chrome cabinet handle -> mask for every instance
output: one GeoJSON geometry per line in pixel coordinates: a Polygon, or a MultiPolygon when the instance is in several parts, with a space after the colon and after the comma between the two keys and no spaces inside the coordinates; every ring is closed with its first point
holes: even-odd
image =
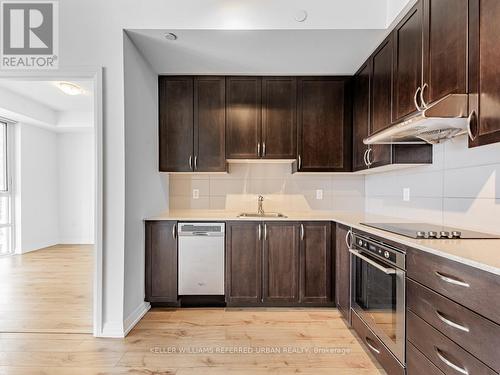
{"type": "Polygon", "coordinates": [[[267,241],[267,224],[264,224],[264,241],[267,241]]]}
{"type": "Polygon", "coordinates": [[[437,271],[435,271],[435,275],[443,281],[447,282],[447,283],[459,286],[466,287],[466,288],[470,287],[470,284],[449,276],[446,276],[437,271]]]}
{"type": "Polygon", "coordinates": [[[262,157],[265,157],[266,153],[266,144],[264,141],[262,144],[262,157]]]}
{"type": "Polygon", "coordinates": [[[352,232],[353,231],[349,230],[346,235],[345,240],[346,244],[348,247],[350,249],[352,245],[352,232]]]}
{"type": "Polygon", "coordinates": [[[262,238],[262,231],[261,224],[259,224],[258,227],[258,236],[259,242],[262,238]]]}
{"type": "Polygon", "coordinates": [[[383,272],[388,275],[395,274],[396,274],[396,270],[393,268],[388,268],[363,255],[358,251],[350,248],[349,251],[350,253],[371,265],[377,269],[383,272]]]}
{"type": "Polygon", "coordinates": [[[420,100],[422,105],[422,109],[426,109],[428,108],[428,104],[426,102],[424,98],[424,94],[425,90],[428,86],[427,82],[426,84],[425,82],[420,91],[420,100]]]}
{"type": "Polygon", "coordinates": [[[190,155],[189,158],[189,169],[193,170],[191,169],[193,169],[192,162],[192,155],[190,155]]]}
{"type": "Polygon", "coordinates": [[[197,170],[198,168],[198,158],[197,154],[194,158],[194,169],[197,170]]]}
{"type": "Polygon", "coordinates": [[[369,167],[369,164],[367,160],[367,154],[369,150],[368,148],[366,151],[365,149],[364,156],[364,162],[367,167],[369,167]]]}
{"type": "Polygon", "coordinates": [[[366,336],[365,338],[365,342],[370,349],[377,354],[380,354],[380,350],[375,347],[371,344],[370,343],[369,341],[371,340],[370,338],[366,336]]]}
{"type": "Polygon", "coordinates": [[[474,135],[472,132],[471,125],[472,127],[472,122],[476,117],[476,112],[473,110],[469,115],[467,119],[467,132],[469,137],[471,141],[474,141],[477,137],[477,135],[474,135]]]}
{"type": "Polygon", "coordinates": [[[434,347],[436,353],[439,359],[448,366],[456,371],[461,373],[462,374],[467,375],[469,374],[468,370],[464,368],[459,366],[451,361],[446,357],[444,352],[442,352],[439,348],[435,347],[434,347]]]}
{"type": "Polygon", "coordinates": [[[371,148],[369,148],[367,154],[367,160],[368,166],[370,166],[374,163],[370,160],[370,156],[372,153],[373,149],[371,148]]]}
{"type": "Polygon", "coordinates": [[[443,316],[444,315],[440,312],[436,310],[436,314],[441,321],[450,326],[457,329],[461,330],[465,332],[470,332],[470,330],[469,328],[452,321],[443,316]]]}
{"type": "Polygon", "coordinates": [[[300,231],[300,238],[303,242],[304,238],[304,226],[302,223],[300,226],[301,233],[300,231]]]}
{"type": "Polygon", "coordinates": [[[300,170],[302,165],[302,162],[301,155],[298,155],[298,170],[300,170]]]}
{"type": "Polygon", "coordinates": [[[261,157],[261,146],[260,141],[257,146],[257,156],[260,157],[261,157]]]}
{"type": "Polygon", "coordinates": [[[177,224],[174,224],[172,228],[172,236],[175,241],[177,238],[177,224]]]}
{"type": "Polygon", "coordinates": [[[420,90],[421,92],[421,87],[418,87],[414,95],[414,104],[416,108],[418,111],[422,111],[422,109],[418,103],[418,99],[417,99],[419,95],[420,90]]]}

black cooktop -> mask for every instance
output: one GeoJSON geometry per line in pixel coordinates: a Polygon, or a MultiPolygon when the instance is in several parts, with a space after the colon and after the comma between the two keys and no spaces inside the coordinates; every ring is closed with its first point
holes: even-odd
{"type": "Polygon", "coordinates": [[[363,225],[416,239],[499,239],[500,235],[491,234],[454,228],[450,227],[423,223],[360,223],[363,225]]]}

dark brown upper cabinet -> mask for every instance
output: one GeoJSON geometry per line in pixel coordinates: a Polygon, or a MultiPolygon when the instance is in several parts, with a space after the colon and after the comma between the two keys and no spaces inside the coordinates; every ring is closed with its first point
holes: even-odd
{"type": "Polygon", "coordinates": [[[226,114],[227,118],[226,129],[226,155],[227,159],[252,159],[259,158],[261,154],[262,112],[262,77],[226,77],[226,92],[227,96],[226,107],[226,114]]]}
{"type": "Polygon", "coordinates": [[[225,147],[225,81],[225,77],[196,77],[194,83],[194,153],[193,167],[194,171],[207,172],[222,172],[226,171],[225,147]]]}
{"type": "Polygon", "coordinates": [[[344,172],[352,170],[352,133],[350,92],[348,85],[348,79],[341,77],[300,77],[298,81],[298,107],[297,114],[298,136],[298,155],[297,170],[303,172],[344,172]]]}
{"type": "Polygon", "coordinates": [[[472,137],[469,141],[469,147],[473,147],[500,142],[500,37],[500,2],[495,0],[469,0],[469,106],[471,122],[470,128],[472,137]]]}
{"type": "Polygon", "coordinates": [[[193,150],[193,138],[194,134],[193,121],[193,77],[171,77],[159,76],[159,170],[165,172],[192,172],[194,159],[193,150]]]}
{"type": "MultiPolygon", "coordinates": [[[[374,53],[372,57],[371,92],[371,103],[370,108],[371,112],[370,123],[370,135],[386,128],[390,126],[392,121],[392,103],[393,61],[393,40],[390,35],[377,49],[374,53]]],[[[372,168],[392,163],[392,158],[391,152],[392,150],[392,145],[371,145],[366,157],[367,164],[372,168]]]]}
{"type": "Polygon", "coordinates": [[[450,94],[457,93],[466,93],[467,87],[467,38],[468,0],[424,0],[423,39],[423,83],[421,95],[421,105],[430,104],[450,94]]]}
{"type": "Polygon", "coordinates": [[[262,82],[262,138],[260,150],[261,157],[271,159],[295,159],[297,143],[296,136],[296,112],[297,90],[297,81],[295,77],[263,77],[262,82]]]}
{"type": "Polygon", "coordinates": [[[226,172],[225,149],[225,77],[191,77],[159,76],[159,166],[161,172],[226,172]]]}
{"type": "Polygon", "coordinates": [[[146,231],[145,235],[146,239],[145,258],[145,292],[146,296],[145,300],[149,302],[157,302],[168,303],[176,305],[178,296],[177,285],[177,222],[173,221],[148,221],[146,224],[146,231]]]}
{"type": "Polygon", "coordinates": [[[368,166],[366,160],[366,155],[370,146],[364,145],[363,140],[369,135],[370,119],[370,92],[371,70],[371,59],[369,59],[358,71],[353,80],[353,166],[353,170],[358,171],[366,169],[368,166]]]}
{"type": "Polygon", "coordinates": [[[331,255],[332,249],[331,243],[332,235],[330,222],[305,222],[301,224],[300,259],[301,276],[300,287],[300,302],[304,304],[328,304],[332,302],[332,259],[331,255]]]}
{"type": "Polygon", "coordinates": [[[423,7],[422,0],[419,0],[416,4],[396,27],[393,33],[394,40],[393,89],[392,112],[392,120],[397,121],[417,110],[415,103],[415,98],[419,99],[419,93],[422,86],[422,42],[423,20],[423,7]]]}
{"type": "Polygon", "coordinates": [[[282,303],[297,303],[299,300],[299,224],[292,222],[277,222],[275,223],[265,223],[263,231],[264,240],[263,279],[263,302],[282,303]]]}
{"type": "Polygon", "coordinates": [[[262,224],[253,222],[232,222],[226,224],[226,255],[225,288],[226,300],[228,304],[254,304],[261,303],[262,297],[262,224]]]}

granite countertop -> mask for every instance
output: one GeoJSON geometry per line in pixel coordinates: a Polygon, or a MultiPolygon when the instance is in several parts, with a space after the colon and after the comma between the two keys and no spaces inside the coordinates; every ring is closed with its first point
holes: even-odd
{"type": "Polygon", "coordinates": [[[208,210],[186,210],[184,211],[171,211],[145,219],[149,221],[174,220],[179,221],[235,221],[239,220],[244,221],[332,221],[382,237],[407,246],[447,258],[489,272],[500,275],[500,239],[476,239],[446,240],[414,239],[384,231],[362,225],[361,222],[399,222],[406,221],[401,219],[355,212],[335,212],[319,211],[297,212],[283,212],[288,216],[284,218],[236,218],[240,212],[208,210]]]}

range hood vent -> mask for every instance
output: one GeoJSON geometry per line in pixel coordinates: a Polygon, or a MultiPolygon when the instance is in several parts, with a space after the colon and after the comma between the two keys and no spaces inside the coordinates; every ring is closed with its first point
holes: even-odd
{"type": "Polygon", "coordinates": [[[366,145],[377,144],[436,144],[468,132],[468,123],[470,119],[467,118],[468,108],[468,94],[450,94],[428,107],[421,110],[415,114],[389,127],[371,135],[363,141],[366,145]]]}

